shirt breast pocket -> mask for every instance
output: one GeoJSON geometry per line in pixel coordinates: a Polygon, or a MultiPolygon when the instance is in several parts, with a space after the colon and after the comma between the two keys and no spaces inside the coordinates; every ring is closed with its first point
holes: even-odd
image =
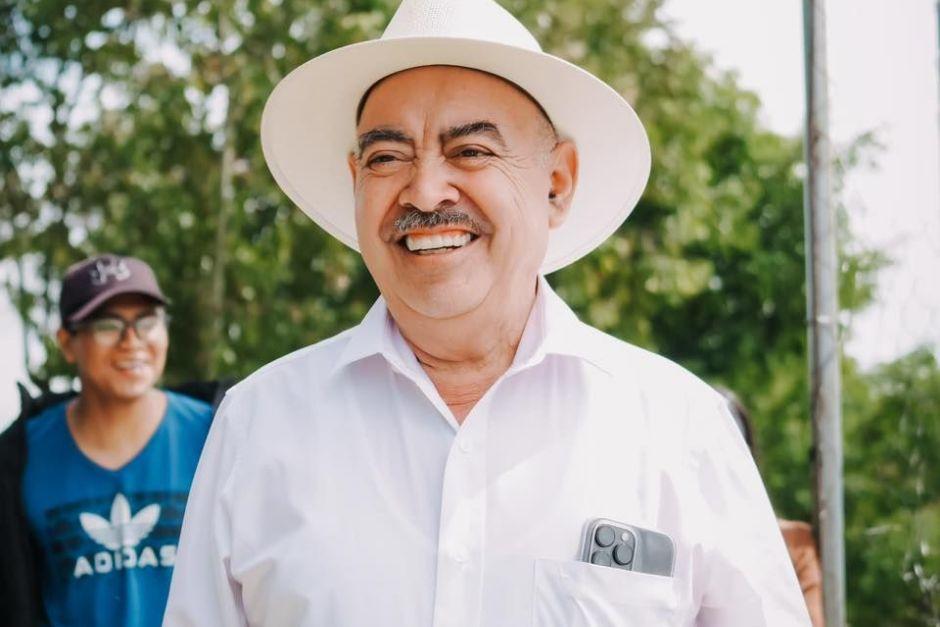
{"type": "Polygon", "coordinates": [[[575,561],[539,559],[535,564],[532,627],[649,627],[678,625],[678,599],[672,578],[632,572],[575,561]]]}

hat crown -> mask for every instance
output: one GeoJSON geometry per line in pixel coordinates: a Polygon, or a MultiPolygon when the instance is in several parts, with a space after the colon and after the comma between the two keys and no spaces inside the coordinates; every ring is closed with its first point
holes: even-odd
{"type": "Polygon", "coordinates": [[[381,39],[424,37],[449,37],[489,41],[541,52],[540,45],[531,33],[514,16],[493,0],[403,0],[384,32],[381,39]]]}
{"type": "Polygon", "coordinates": [[[86,259],[69,267],[62,281],[59,304],[61,321],[65,324],[79,321],[92,313],[107,300],[117,295],[131,293],[141,294],[165,305],[167,300],[160,289],[152,268],[142,260],[132,257],[115,255],[108,253],[86,259]]]}

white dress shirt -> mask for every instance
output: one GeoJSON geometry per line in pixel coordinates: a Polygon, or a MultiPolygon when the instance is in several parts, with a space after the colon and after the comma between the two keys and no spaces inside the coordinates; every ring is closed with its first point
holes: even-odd
{"type": "Polygon", "coordinates": [[[468,627],[539,627],[701,625],[740,627],[810,625],[801,593],[758,472],[722,400],[710,387],[672,362],[601,333],[580,322],[543,279],[512,366],[483,396],[460,427],[399,333],[381,298],[357,327],[271,363],[229,391],[220,409],[198,468],[188,505],[164,624],[169,626],[468,627]],[[578,561],[584,523],[599,517],[666,533],[676,544],[675,573],[671,578],[595,565],[578,561]]]}

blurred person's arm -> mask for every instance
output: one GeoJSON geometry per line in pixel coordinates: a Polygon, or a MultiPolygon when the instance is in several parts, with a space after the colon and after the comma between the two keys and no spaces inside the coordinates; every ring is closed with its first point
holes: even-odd
{"type": "Polygon", "coordinates": [[[780,520],[779,525],[792,561],[809,612],[813,627],[824,627],[825,623],[823,609],[821,568],[812,528],[808,523],[799,521],[780,520]]]}
{"type": "Polygon", "coordinates": [[[232,523],[229,506],[237,487],[233,483],[239,450],[243,441],[242,425],[232,416],[229,408],[233,395],[229,393],[219,408],[200,459],[187,504],[168,601],[163,623],[165,627],[221,625],[229,626],[248,625],[241,604],[241,586],[231,577],[230,566],[232,539],[232,523]]]}

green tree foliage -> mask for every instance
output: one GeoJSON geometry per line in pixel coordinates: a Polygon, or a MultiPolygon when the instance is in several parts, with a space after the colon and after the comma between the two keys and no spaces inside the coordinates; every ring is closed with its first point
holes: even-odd
{"type": "Polygon", "coordinates": [[[854,625],[940,626],[940,505],[940,412],[940,371],[935,354],[924,348],[868,374],[860,374],[846,367],[845,444],[845,487],[846,495],[848,592],[856,618],[854,625]]]}
{"type": "MultiPolygon", "coordinates": [[[[242,375],[293,349],[334,334],[358,321],[378,294],[358,256],[319,230],[278,191],[265,167],[257,138],[261,109],[274,83],[299,64],[323,51],[379,35],[397,3],[393,0],[132,0],[120,4],[93,0],[72,4],[42,0],[7,0],[0,9],[0,255],[20,269],[5,285],[32,333],[48,339],[55,326],[56,281],[70,262],[104,249],[138,256],[153,264],[173,302],[172,345],[167,377],[171,381],[220,373],[242,375]]],[[[677,36],[659,16],[660,0],[504,0],[549,50],[603,77],[635,105],[650,134],[654,160],[651,184],[631,218],[595,254],[549,277],[560,293],[592,325],[678,360],[698,374],[737,390],[755,412],[763,475],[781,516],[811,518],[810,445],[806,376],[801,141],[766,132],[757,121],[759,101],[677,36]]],[[[937,484],[911,484],[937,458],[938,433],[910,417],[937,414],[937,367],[921,355],[869,376],[847,365],[847,479],[850,615],[855,625],[909,624],[937,615],[936,572],[937,484]],[[911,488],[894,492],[891,477],[872,478],[875,467],[911,488]],[[915,405],[904,386],[921,394],[915,405]]],[[[871,298],[873,274],[883,259],[857,248],[844,228],[841,305],[857,311],[871,298]]],[[[47,339],[48,359],[34,375],[40,381],[68,371],[47,339]]],[[[851,168],[859,153],[849,152],[841,164],[851,168]]]]}

